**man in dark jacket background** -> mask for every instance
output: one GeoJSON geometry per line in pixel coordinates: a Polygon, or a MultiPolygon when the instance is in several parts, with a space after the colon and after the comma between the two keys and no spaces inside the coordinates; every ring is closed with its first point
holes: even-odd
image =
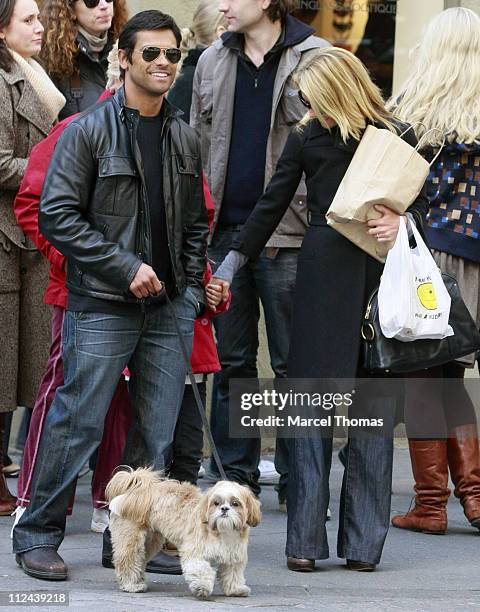
{"type": "MultiPolygon", "coordinates": [[[[214,231],[209,251],[215,270],[231,249],[233,242],[271,178],[290,131],[306,113],[291,78],[303,55],[329,43],[312,35],[314,30],[288,14],[297,4],[292,0],[221,0],[218,7],[228,21],[228,32],[203,53],[199,60],[194,80],[191,114],[191,123],[200,133],[203,161],[216,209],[214,231]]],[[[237,274],[232,285],[233,300],[229,311],[214,320],[222,370],[215,375],[211,417],[212,431],[227,477],[250,486],[256,494],[260,491],[257,469],[260,455],[260,439],[229,439],[229,381],[233,378],[257,378],[259,301],[264,310],[271,366],[276,377],[285,377],[290,335],[290,323],[298,253],[306,227],[306,189],[303,181],[287,212],[260,257],[237,274]]],[[[285,440],[277,439],[275,466],[280,473],[279,500],[282,505],[286,501],[287,449],[285,440]]]]}
{"type": "MultiPolygon", "coordinates": [[[[131,372],[130,391],[136,416],[136,441],[140,439],[142,460],[158,469],[165,468],[165,454],[172,442],[187,370],[173,320],[174,316],[191,351],[194,321],[202,299],[208,225],[203,193],[199,144],[195,131],[182,121],[164,98],[174,79],[181,35],[173,19],[156,10],[137,14],[127,24],[119,38],[119,59],[125,86],[116,95],[73,120],[65,130],[55,150],[42,193],[39,218],[41,232],[67,259],[68,304],[63,331],[64,386],[58,389],[45,424],[32,485],[31,503],[14,530],[13,545],[17,560],[27,574],[40,579],[64,580],[68,571],[57,550],[63,539],[68,502],[79,470],[101,441],[105,415],[121,374],[127,363],[131,372]],[[166,293],[171,297],[174,315],[164,299],[166,293]]],[[[126,451],[125,463],[132,463],[140,449],[126,451]]]]}

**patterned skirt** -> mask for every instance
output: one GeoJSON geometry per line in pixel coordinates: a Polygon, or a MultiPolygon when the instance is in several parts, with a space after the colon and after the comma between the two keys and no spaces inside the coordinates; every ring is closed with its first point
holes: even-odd
{"type": "MultiPolygon", "coordinates": [[[[463,300],[478,328],[480,329],[480,263],[475,262],[437,250],[432,250],[432,254],[441,271],[452,276],[457,280],[463,300]]],[[[475,355],[472,354],[457,360],[466,367],[474,367],[475,363],[475,355]]]]}

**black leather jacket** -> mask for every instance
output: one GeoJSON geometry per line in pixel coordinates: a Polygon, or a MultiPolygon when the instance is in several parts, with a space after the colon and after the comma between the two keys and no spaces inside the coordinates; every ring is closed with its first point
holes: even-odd
{"type": "MultiPolygon", "coordinates": [[[[142,261],[151,264],[152,240],[146,189],[140,153],[136,138],[139,112],[124,106],[124,92],[122,87],[114,96],[83,113],[66,127],[56,146],[45,181],[40,204],[39,223],[41,232],[68,259],[67,288],[77,294],[121,302],[137,302],[129,287],[142,261]]],[[[199,300],[203,302],[203,276],[205,268],[208,225],[204,197],[199,143],[195,131],[178,117],[182,113],[164,101],[165,107],[162,135],[163,167],[159,164],[159,171],[163,171],[163,184],[169,246],[176,294],[183,292],[188,284],[199,300]]]]}

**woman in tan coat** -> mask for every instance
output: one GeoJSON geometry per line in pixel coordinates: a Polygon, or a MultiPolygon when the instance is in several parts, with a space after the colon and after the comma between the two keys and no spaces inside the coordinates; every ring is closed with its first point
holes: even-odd
{"type": "Polygon", "coordinates": [[[12,204],[23,175],[31,148],[47,135],[65,101],[41,67],[31,58],[41,50],[43,29],[38,19],[38,8],[35,0],[0,0],[0,333],[2,356],[0,378],[0,515],[8,514],[15,509],[15,498],[8,492],[3,475],[3,433],[6,413],[14,410],[17,405],[32,406],[48,354],[50,327],[50,314],[42,299],[48,276],[48,263],[25,238],[15,219],[12,204]]]}

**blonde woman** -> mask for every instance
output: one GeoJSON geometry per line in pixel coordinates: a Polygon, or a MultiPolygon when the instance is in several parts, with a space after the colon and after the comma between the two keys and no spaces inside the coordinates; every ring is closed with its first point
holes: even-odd
{"type": "MultiPolygon", "coordinates": [[[[325,224],[325,215],[354,154],[366,126],[372,124],[396,132],[403,132],[407,126],[397,123],[391,113],[386,110],[379,89],[373,84],[365,67],[353,54],[340,48],[328,47],[317,50],[300,66],[295,76],[300,98],[309,111],[300,128],[292,132],[271,181],[216,275],[207,291],[211,306],[218,302],[221,292],[229,286],[234,271],[249,259],[255,259],[282,218],[305,172],[310,225],[305,236],[299,257],[288,370],[289,378],[349,378],[369,376],[362,368],[360,338],[361,321],[369,294],[378,283],[382,270],[382,265],[325,224]]],[[[393,446],[391,431],[393,417],[380,401],[376,407],[372,402],[368,407],[372,414],[379,411],[385,419],[385,430],[377,436],[351,437],[341,496],[338,542],[338,556],[347,559],[347,569],[372,572],[379,563],[389,524],[393,446]]],[[[293,571],[313,571],[316,559],[328,559],[329,553],[325,525],[329,496],[329,478],[332,450],[331,428],[321,431],[323,437],[290,440],[288,498],[287,566],[293,571]]],[[[394,239],[403,220],[398,214],[383,206],[377,206],[380,217],[364,229],[381,242],[394,239]]],[[[426,210],[426,198],[421,194],[408,210],[420,226],[426,210]]],[[[417,141],[411,130],[404,137],[412,146],[417,141]]]]}
{"type": "MultiPolygon", "coordinates": [[[[430,22],[416,51],[414,65],[409,77],[391,106],[399,117],[415,125],[419,137],[432,128],[438,130],[430,135],[431,153],[436,152],[445,138],[446,145],[433,167],[428,180],[429,209],[425,230],[427,241],[440,268],[457,279],[464,300],[472,316],[480,328],[480,138],[480,17],[472,11],[464,8],[453,8],[441,12],[430,22]]],[[[405,414],[416,492],[415,507],[405,515],[396,517],[392,521],[396,527],[433,533],[443,533],[447,530],[448,469],[467,519],[473,527],[480,529],[480,458],[475,410],[463,384],[465,367],[473,367],[475,354],[459,362],[454,362],[420,373],[424,380],[414,397],[407,394],[405,414]],[[430,439],[434,423],[443,439],[430,439]]]]}
{"type": "Polygon", "coordinates": [[[183,118],[188,124],[190,117],[190,110],[192,97],[193,79],[197,63],[204,50],[209,46],[227,30],[228,23],[223,13],[220,12],[218,0],[201,0],[194,14],[190,28],[183,28],[181,49],[184,56],[177,78],[168,96],[169,102],[184,112],[183,118]]]}

